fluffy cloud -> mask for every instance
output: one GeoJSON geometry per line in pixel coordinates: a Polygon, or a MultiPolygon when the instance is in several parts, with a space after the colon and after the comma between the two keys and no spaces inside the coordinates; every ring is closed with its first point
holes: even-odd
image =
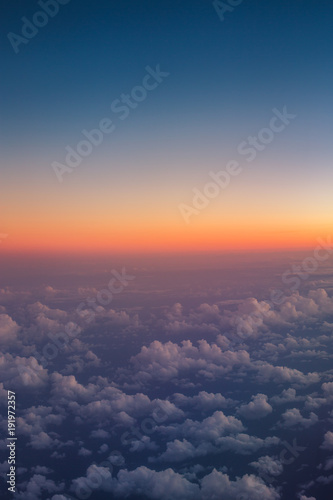
{"type": "Polygon", "coordinates": [[[46,449],[58,446],[61,442],[57,439],[53,439],[48,433],[46,428],[50,425],[60,426],[65,419],[65,415],[58,413],[54,413],[53,408],[49,406],[40,406],[36,407],[34,406],[24,411],[23,416],[17,417],[17,432],[18,434],[27,436],[30,440],[29,446],[35,449],[46,449]]]}
{"type": "Polygon", "coordinates": [[[221,411],[216,411],[213,415],[205,419],[201,422],[195,421],[188,419],[182,424],[175,424],[168,426],[160,426],[159,431],[171,437],[181,436],[196,441],[216,441],[221,436],[230,433],[240,432],[244,430],[244,427],[241,421],[232,416],[227,416],[221,411]]]}
{"type": "Polygon", "coordinates": [[[26,337],[29,342],[32,340],[37,341],[43,340],[48,333],[55,334],[63,331],[65,323],[68,321],[68,315],[64,310],[50,308],[40,302],[35,302],[34,304],[28,305],[26,309],[30,325],[26,332],[26,337]]]}
{"type": "Polygon", "coordinates": [[[299,409],[294,408],[288,410],[282,414],[283,422],[282,427],[293,427],[297,426],[305,428],[309,427],[314,424],[318,422],[318,416],[312,412],[310,413],[309,418],[304,418],[300,413],[299,409]]]}
{"type": "Polygon", "coordinates": [[[218,409],[226,408],[234,403],[231,399],[226,399],[222,394],[216,393],[209,393],[205,391],[201,391],[196,395],[191,397],[178,393],[174,394],[172,398],[173,401],[176,406],[184,408],[189,408],[193,410],[197,410],[205,412],[210,411],[218,409]]]}
{"type": "Polygon", "coordinates": [[[305,322],[311,320],[314,316],[323,317],[333,312],[333,298],[330,298],[325,290],[321,288],[316,290],[309,291],[308,296],[305,297],[296,292],[287,297],[283,304],[277,308],[273,308],[269,302],[263,301],[259,301],[252,297],[245,300],[238,306],[238,310],[229,316],[230,324],[236,331],[241,338],[245,339],[249,337],[257,337],[271,328],[276,325],[282,325],[291,324],[297,322],[305,322]]]}
{"type": "Polygon", "coordinates": [[[284,366],[274,366],[266,362],[259,361],[254,363],[253,364],[258,373],[258,380],[262,382],[267,382],[271,380],[276,383],[282,383],[287,382],[298,386],[314,384],[320,381],[320,377],[316,372],[305,374],[300,371],[296,369],[292,369],[284,366]]]}
{"type": "MultiPolygon", "coordinates": [[[[253,453],[262,448],[267,448],[273,446],[278,445],[280,441],[278,437],[268,437],[264,439],[242,433],[231,436],[222,436],[214,441],[204,441],[193,444],[184,438],[181,442],[178,438],[171,442],[167,443],[167,450],[158,457],[157,461],[175,462],[179,462],[197,457],[208,456],[206,455],[220,453],[226,451],[230,451],[241,455],[245,455],[253,453]]],[[[150,461],[155,461],[155,459],[151,459],[150,461]]]]}
{"type": "MultiPolygon", "coordinates": [[[[148,499],[155,500],[200,500],[200,491],[199,486],[190,482],[175,472],[171,469],[167,469],[163,471],[157,472],[142,466],[132,471],[124,470],[119,471],[117,478],[108,478],[106,469],[95,467],[95,470],[88,469],[87,474],[87,480],[95,472],[96,478],[100,473],[101,489],[112,493],[117,497],[125,498],[131,495],[140,494],[148,499]]],[[[75,491],[87,489],[87,482],[86,478],[80,478],[74,481],[73,489],[75,491]]]]}
{"type": "MultiPolygon", "coordinates": [[[[225,474],[214,470],[197,484],[192,483],[183,476],[170,469],[156,471],[143,466],[131,471],[125,470],[119,471],[117,478],[106,478],[100,480],[100,490],[113,493],[117,498],[125,498],[132,495],[139,495],[150,500],[212,500],[221,498],[221,492],[224,500],[234,500],[242,498],[251,498],[251,500],[278,500],[281,496],[272,488],[266,486],[262,480],[252,475],[246,475],[233,481],[225,474]]],[[[73,490],[77,490],[81,486],[82,490],[87,487],[86,478],[80,478],[74,481],[73,490]]],[[[100,478],[106,475],[105,469],[95,467],[95,476],[100,473],[100,478]]],[[[93,473],[88,469],[87,478],[93,473]]]]}
{"type": "Polygon", "coordinates": [[[322,389],[324,393],[324,395],[328,403],[333,402],[333,382],[329,382],[327,383],[323,383],[322,385],[322,389]]]}
{"type": "Polygon", "coordinates": [[[255,462],[250,463],[250,465],[258,470],[259,474],[263,475],[278,476],[282,474],[283,470],[283,464],[276,458],[271,457],[267,455],[259,458],[258,461],[253,461],[255,462]]]}
{"type": "Polygon", "coordinates": [[[210,344],[204,340],[198,341],[198,347],[194,346],[191,341],[184,341],[179,345],[171,342],[163,343],[156,341],[152,342],[149,347],[142,347],[141,352],[137,355],[131,358],[132,367],[136,370],[135,380],[145,383],[154,380],[158,380],[165,381],[187,375],[192,371],[196,371],[200,375],[209,379],[214,379],[227,373],[236,366],[241,366],[249,364],[250,360],[249,354],[245,350],[233,351],[224,351],[216,344],[210,344]]]}
{"type": "Polygon", "coordinates": [[[296,391],[294,388],[290,388],[282,391],[282,392],[279,396],[275,396],[269,399],[274,404],[278,405],[304,400],[304,397],[298,396],[296,395],[296,391]]]}
{"type": "MultiPolygon", "coordinates": [[[[178,408],[171,402],[167,400],[156,399],[152,400],[146,395],[142,393],[138,393],[131,395],[127,394],[121,390],[109,384],[107,380],[100,377],[96,380],[96,383],[89,383],[85,386],[79,383],[74,375],[64,376],[58,373],[54,373],[51,377],[52,384],[51,399],[54,405],[65,405],[78,417],[82,420],[96,423],[100,426],[104,424],[108,425],[111,417],[116,423],[129,427],[135,424],[135,419],[146,416],[152,417],[158,423],[180,419],[184,417],[184,412],[178,408]]],[[[97,432],[101,433],[101,429],[97,432]]]]}
{"type": "Polygon", "coordinates": [[[40,474],[34,474],[30,479],[26,486],[24,493],[16,493],[15,497],[19,500],[35,500],[41,497],[42,493],[46,492],[50,494],[63,490],[65,486],[65,483],[61,483],[57,486],[54,481],[53,481],[40,474]]]}
{"type": "Polygon", "coordinates": [[[238,414],[248,419],[259,419],[264,417],[271,413],[273,410],[272,406],[267,402],[268,398],[265,394],[257,394],[256,396],[252,396],[252,401],[247,404],[242,405],[238,410],[238,414]]]}
{"type": "Polygon", "coordinates": [[[40,365],[34,357],[27,358],[18,356],[15,357],[8,353],[0,356],[0,378],[4,381],[10,381],[11,387],[14,388],[40,388],[46,384],[48,377],[47,370],[40,365]]]}
{"type": "Polygon", "coordinates": [[[231,481],[227,475],[213,469],[212,473],[202,479],[201,484],[201,496],[202,500],[211,500],[223,498],[223,500],[251,499],[252,500],[276,500],[280,499],[280,495],[272,488],[266,486],[262,480],[252,475],[246,475],[241,478],[237,478],[236,481],[231,481]]]}
{"type": "Polygon", "coordinates": [[[326,432],[324,436],[324,440],[322,446],[320,446],[324,449],[333,450],[333,432],[329,431],[327,432],[326,432]]]}
{"type": "Polygon", "coordinates": [[[78,451],[78,455],[81,456],[90,456],[92,453],[93,452],[83,447],[81,447],[78,451]]]}
{"type": "Polygon", "coordinates": [[[6,314],[0,314],[0,345],[3,346],[17,341],[17,334],[20,328],[15,321],[13,321],[11,317],[6,314]]]}
{"type": "Polygon", "coordinates": [[[92,438],[101,439],[109,438],[110,437],[110,433],[102,429],[96,429],[98,430],[94,430],[91,432],[91,436],[92,438]]]}

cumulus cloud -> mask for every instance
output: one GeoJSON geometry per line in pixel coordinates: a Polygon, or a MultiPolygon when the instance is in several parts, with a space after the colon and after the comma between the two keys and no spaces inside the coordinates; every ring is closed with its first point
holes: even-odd
{"type": "Polygon", "coordinates": [[[256,461],[250,463],[250,465],[258,470],[259,474],[263,475],[278,476],[282,474],[283,470],[283,465],[280,460],[275,457],[271,457],[267,455],[261,457],[256,461]]]}
{"type": "Polygon", "coordinates": [[[65,415],[58,413],[54,413],[52,406],[34,406],[23,411],[23,415],[16,418],[17,427],[17,432],[19,435],[23,435],[29,438],[29,445],[34,449],[40,450],[45,449],[50,449],[59,445],[60,441],[51,437],[47,430],[49,425],[56,426],[60,426],[65,419],[65,415]]]}
{"type": "Polygon", "coordinates": [[[309,427],[313,425],[318,422],[318,417],[315,413],[311,412],[308,418],[304,418],[301,414],[299,409],[295,408],[288,410],[282,414],[283,422],[281,425],[284,427],[292,427],[299,426],[305,428],[309,427]]]}
{"type": "Polygon", "coordinates": [[[175,424],[167,426],[161,426],[156,430],[168,438],[167,449],[158,457],[157,461],[179,462],[190,458],[208,455],[218,453],[222,451],[232,451],[239,454],[249,454],[261,448],[273,446],[279,444],[279,439],[275,437],[268,437],[263,439],[243,433],[244,427],[241,421],[232,416],[226,416],[222,411],[216,411],[213,415],[201,421],[195,421],[188,419],[181,424],[175,424]]]}
{"type": "Polygon", "coordinates": [[[81,447],[78,451],[78,455],[81,456],[85,457],[86,456],[90,456],[92,453],[93,452],[83,447],[81,447]]]}
{"type": "Polygon", "coordinates": [[[139,354],[131,358],[132,365],[135,370],[135,380],[144,383],[154,380],[158,380],[165,381],[180,377],[195,371],[204,378],[214,379],[227,373],[235,367],[249,364],[250,360],[249,354],[245,350],[233,351],[223,351],[216,343],[210,344],[205,340],[198,341],[198,347],[194,346],[191,341],[184,341],[179,345],[171,342],[163,343],[156,341],[152,342],[149,347],[144,346],[139,354]]]}
{"type": "Polygon", "coordinates": [[[298,396],[296,395],[296,391],[294,388],[290,388],[282,391],[282,392],[279,396],[275,396],[271,398],[270,399],[271,403],[278,405],[282,404],[293,403],[291,402],[301,401],[305,399],[304,397],[298,396]]]}
{"type": "Polygon", "coordinates": [[[221,411],[215,411],[212,416],[206,418],[202,421],[195,421],[187,419],[181,424],[175,424],[167,426],[160,426],[159,431],[171,437],[181,436],[196,441],[216,441],[221,436],[230,433],[240,432],[244,430],[244,426],[240,420],[232,416],[227,416],[221,411]]]}
{"type": "Polygon", "coordinates": [[[201,484],[201,496],[202,500],[220,499],[223,494],[223,500],[249,499],[254,500],[276,500],[280,499],[280,495],[271,487],[266,486],[262,480],[253,475],[246,475],[241,478],[237,478],[236,481],[231,481],[228,475],[219,472],[214,469],[212,473],[202,479],[201,484]]]}
{"type": "Polygon", "coordinates": [[[259,419],[264,417],[271,413],[273,410],[272,406],[268,402],[268,396],[260,393],[252,397],[252,401],[247,404],[241,405],[237,412],[240,415],[248,419],[259,419]]]}
{"type": "Polygon", "coordinates": [[[231,399],[226,399],[222,394],[218,393],[209,393],[205,391],[201,391],[196,395],[191,397],[178,393],[174,394],[172,398],[175,405],[182,408],[189,408],[194,410],[205,411],[210,411],[218,409],[226,408],[234,403],[231,399]]]}
{"type": "Polygon", "coordinates": [[[13,356],[8,353],[0,356],[0,378],[4,381],[10,381],[12,388],[40,388],[46,384],[48,377],[47,370],[40,365],[34,357],[27,358],[18,356],[13,356]]]}
{"type": "Polygon", "coordinates": [[[316,372],[305,374],[300,371],[296,369],[289,368],[285,366],[275,366],[263,361],[260,361],[253,364],[258,373],[258,380],[264,383],[271,381],[278,383],[282,383],[287,382],[298,386],[314,384],[320,381],[320,376],[316,372]]]}
{"type": "Polygon", "coordinates": [[[113,492],[117,495],[128,495],[132,493],[144,492],[144,494],[147,498],[159,500],[171,500],[172,498],[176,500],[192,500],[199,499],[199,489],[198,485],[189,482],[179,474],[175,473],[171,468],[160,472],[156,472],[145,467],[139,467],[138,469],[129,472],[126,470],[119,472],[117,482],[114,482],[113,492]]]}
{"type": "Polygon", "coordinates": [[[68,315],[65,311],[58,309],[53,309],[39,302],[36,302],[27,306],[26,310],[30,325],[26,330],[26,340],[40,341],[46,339],[48,334],[55,334],[64,331],[64,326],[68,319],[68,315]]]}
{"type": "Polygon", "coordinates": [[[98,430],[94,430],[91,432],[91,436],[92,438],[101,439],[109,438],[110,437],[110,433],[109,432],[104,430],[105,429],[96,429],[98,430]]]}
{"type": "Polygon", "coordinates": [[[39,466],[35,466],[30,470],[36,474],[41,474],[46,475],[50,474],[54,472],[53,470],[45,466],[43,466],[37,465],[39,466]]]}
{"type": "Polygon", "coordinates": [[[0,345],[3,346],[10,344],[17,341],[17,335],[20,328],[16,322],[12,320],[12,318],[6,314],[0,314],[0,345]]]}
{"type": "MultiPolygon", "coordinates": [[[[224,500],[234,500],[242,498],[251,498],[251,500],[276,500],[280,499],[279,494],[271,487],[266,486],[262,480],[252,475],[246,475],[233,481],[225,474],[214,470],[197,484],[191,482],[183,476],[169,468],[161,471],[156,471],[143,466],[131,471],[125,470],[120,470],[116,478],[106,478],[101,480],[100,490],[110,492],[118,498],[125,498],[132,495],[140,495],[150,500],[211,500],[221,498],[221,492],[224,500]]],[[[74,481],[73,489],[82,488],[86,487],[86,478],[80,478],[74,481]]],[[[95,474],[101,473],[105,475],[105,471],[100,468],[95,468],[95,474]]],[[[87,470],[87,479],[92,472],[87,470]]]]}
{"type": "Polygon", "coordinates": [[[323,383],[322,385],[322,389],[324,393],[324,395],[328,403],[329,403],[333,402],[333,382],[329,382],[327,383],[323,383]]]}
{"type": "MultiPolygon", "coordinates": [[[[77,453],[82,457],[91,457],[91,463],[113,449],[115,437],[133,433],[132,426],[142,431],[141,436],[130,440],[127,451],[136,451],[131,460],[137,460],[134,470],[121,470],[116,477],[102,477],[99,488],[117,498],[139,495],[153,499],[187,499],[210,500],[217,498],[235,500],[239,498],[274,500],[280,498],[277,492],[253,474],[237,477],[239,471],[278,477],[282,472],[282,462],[270,454],[281,441],[278,436],[268,436],[267,428],[263,438],[253,435],[259,424],[253,421],[273,414],[273,406],[288,404],[279,424],[271,427],[282,434],[281,427],[304,430],[319,421],[313,410],[333,401],[332,373],[296,369],[305,355],[308,368],[312,356],[329,358],[327,346],[332,341],[327,324],[322,332],[320,322],[333,311],[331,298],[323,291],[314,291],[304,297],[293,293],[281,308],[272,309],[268,302],[248,299],[238,305],[238,310],[222,311],[221,304],[203,304],[191,310],[177,302],[172,308],[163,307],[161,315],[151,315],[145,327],[160,333],[188,333],[195,332],[215,334],[216,340],[185,340],[181,342],[151,342],[152,337],[134,337],[136,353],[131,359],[128,368],[121,368],[114,372],[106,348],[98,350],[101,337],[100,330],[83,332],[82,339],[72,340],[73,350],[57,357],[56,364],[60,372],[53,372],[54,366],[51,362],[46,371],[34,357],[20,357],[10,354],[0,355],[0,376],[10,388],[37,389],[38,397],[48,397],[45,406],[22,407],[17,418],[17,433],[23,436],[28,447],[37,450],[53,450],[46,454],[53,459],[64,459],[63,446],[75,446],[74,442],[61,443],[62,425],[67,425],[67,418],[77,425],[78,443],[77,453]],[[261,456],[239,461],[253,468],[240,469],[237,465],[209,473],[212,469],[205,463],[214,463],[214,455],[219,454],[219,464],[226,458],[225,452],[246,455],[259,452],[261,456]],[[230,326],[238,326],[257,342],[237,344],[231,340],[230,326]],[[247,377],[251,385],[268,384],[250,393],[245,393],[241,385],[247,377]],[[154,421],[151,437],[140,427],[147,417],[154,421]],[[323,381],[321,391],[305,394],[307,386],[323,381]],[[278,389],[279,395],[270,398],[264,393],[271,394],[272,384],[287,385],[278,389]],[[302,412],[292,406],[301,401],[305,403],[302,412]],[[158,464],[157,471],[147,468],[146,464],[158,464]],[[96,375],[103,364],[103,378],[96,375]],[[94,439],[92,447],[86,437],[94,439]],[[102,361],[94,354],[95,347],[102,361]],[[160,470],[163,464],[171,469],[160,470]],[[245,418],[249,429],[244,428],[245,418]],[[51,390],[42,392],[45,386],[51,390]]],[[[21,325],[31,323],[29,327],[20,327],[7,314],[7,310],[0,308],[0,339],[20,338],[38,340],[48,332],[62,331],[64,323],[69,321],[70,313],[35,302],[28,309],[28,317],[24,319],[23,312],[13,317],[21,325]]],[[[60,486],[45,479],[50,469],[44,465],[31,468],[35,480],[22,483],[27,500],[39,497],[60,500],[64,497],[60,486]]],[[[118,335],[137,325],[141,329],[141,319],[127,310],[117,311],[100,308],[97,319],[118,335]]],[[[333,450],[333,434],[329,430],[322,439],[321,471],[332,470],[333,457],[322,450],[333,450]]],[[[75,480],[72,487],[87,487],[101,468],[91,467],[86,476],[75,480]]],[[[58,303],[53,290],[48,290],[49,304],[58,303]]],[[[319,476],[318,482],[330,485],[331,477],[319,476]]],[[[24,353],[32,353],[33,346],[26,346],[24,353]]],[[[0,395],[7,396],[4,387],[0,384],[0,395]]]]}
{"type": "Polygon", "coordinates": [[[15,497],[19,500],[35,500],[41,497],[42,493],[46,492],[50,494],[60,491],[64,490],[65,483],[61,483],[58,485],[53,481],[40,474],[34,474],[29,480],[23,493],[16,493],[15,497]]]}
{"type": "Polygon", "coordinates": [[[329,431],[327,431],[324,436],[324,440],[321,447],[324,449],[331,450],[333,450],[333,432],[329,431]]]}
{"type": "MultiPolygon", "coordinates": [[[[123,426],[131,427],[135,423],[135,419],[147,416],[154,419],[157,423],[175,420],[178,420],[184,417],[184,412],[173,403],[167,400],[155,399],[151,400],[148,396],[140,392],[132,395],[126,393],[110,384],[107,380],[100,377],[95,383],[89,383],[85,386],[79,383],[74,375],[66,376],[54,372],[51,377],[52,384],[51,397],[54,405],[63,404],[69,407],[72,412],[83,421],[97,423],[100,427],[103,424],[107,425],[112,417],[114,422],[123,426]]],[[[99,428],[93,436],[94,438],[98,436],[105,437],[99,428]]]]}
{"type": "Polygon", "coordinates": [[[297,291],[288,296],[280,307],[274,307],[267,301],[258,301],[255,297],[248,298],[239,305],[237,311],[229,315],[230,323],[240,337],[244,339],[252,337],[256,338],[264,332],[268,332],[273,326],[292,324],[296,322],[305,322],[310,321],[314,316],[323,317],[333,312],[333,298],[330,298],[324,289],[320,288],[318,289],[309,291],[307,297],[303,296],[297,291]]]}

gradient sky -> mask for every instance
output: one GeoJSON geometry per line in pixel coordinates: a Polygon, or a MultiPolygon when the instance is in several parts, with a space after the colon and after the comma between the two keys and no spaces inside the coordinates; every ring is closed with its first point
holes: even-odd
{"type": "Polygon", "coordinates": [[[0,231],[9,235],[1,246],[1,253],[26,250],[97,252],[188,251],[311,247],[317,237],[329,235],[333,208],[332,193],[333,172],[331,164],[332,96],[333,75],[331,57],[333,37],[331,25],[333,7],[330,1],[316,2],[244,1],[221,22],[211,2],[202,0],[98,2],[71,0],[44,28],[15,54],[6,36],[8,32],[21,33],[23,15],[30,19],[39,8],[37,2],[16,0],[7,5],[2,15],[4,72],[1,80],[3,163],[1,176],[0,231]],[[221,170],[233,158],[243,165],[243,172],[204,210],[186,225],[179,212],[179,203],[191,204],[193,188],[203,188],[211,170],[221,170]],[[81,129],[93,129],[105,116],[115,120],[116,129],[70,174],[64,174],[63,183],[59,183],[51,166],[54,161],[64,162],[66,145],[75,147],[82,138],[81,129]],[[298,117],[250,164],[236,152],[239,144],[268,124],[274,108],[285,107],[298,117]],[[146,73],[145,67],[158,65],[170,74],[123,122],[110,109],[111,102],[141,83],[146,73]]]}

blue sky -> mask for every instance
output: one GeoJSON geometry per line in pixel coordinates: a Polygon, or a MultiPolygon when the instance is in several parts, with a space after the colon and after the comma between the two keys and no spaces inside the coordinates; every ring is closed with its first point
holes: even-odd
{"type": "MultiPolygon", "coordinates": [[[[101,1],[98,5],[73,0],[61,7],[59,12],[26,46],[21,44],[19,54],[15,55],[9,41],[3,38],[6,74],[2,82],[6,96],[2,112],[7,124],[4,131],[5,149],[15,154],[18,141],[36,158],[48,159],[66,143],[75,142],[82,128],[91,126],[108,113],[111,101],[140,82],[146,65],[159,65],[171,74],[166,86],[155,92],[133,115],[125,130],[119,131],[119,141],[138,141],[158,145],[161,136],[170,141],[170,146],[181,148],[179,137],[184,141],[183,147],[187,149],[186,137],[192,143],[193,153],[208,139],[214,149],[222,149],[241,139],[243,134],[260,126],[272,107],[288,103],[302,118],[302,125],[291,133],[286,147],[291,149],[294,140],[302,141],[304,160],[309,139],[325,151],[331,119],[325,112],[331,102],[332,70],[329,62],[333,36],[330,27],[330,14],[333,8],[330,3],[309,1],[284,4],[278,1],[264,2],[243,2],[221,22],[211,3],[205,1],[163,2],[122,2],[116,5],[101,1]]],[[[30,19],[37,9],[37,3],[16,1],[7,8],[2,20],[6,32],[20,33],[23,15],[30,19]]]]}
{"type": "Polygon", "coordinates": [[[221,21],[212,3],[201,0],[179,2],[100,2],[96,4],[71,0],[26,44],[21,44],[16,55],[7,36],[8,32],[21,33],[24,17],[31,20],[40,7],[36,2],[14,2],[7,7],[2,19],[4,30],[3,44],[5,73],[1,83],[5,97],[2,107],[4,163],[1,178],[7,187],[3,200],[1,231],[13,235],[7,246],[16,249],[30,237],[22,231],[22,225],[35,224],[32,246],[42,246],[41,237],[52,223],[55,239],[67,245],[66,223],[84,226],[89,211],[92,228],[104,224],[99,234],[78,235],[77,241],[94,240],[109,248],[108,235],[115,222],[111,215],[117,213],[117,224],[125,229],[114,237],[123,242],[122,248],[134,248],[130,238],[134,214],[152,249],[196,248],[200,240],[210,240],[210,249],[235,248],[239,245],[224,222],[227,218],[240,234],[243,225],[233,218],[236,206],[255,227],[255,248],[281,246],[278,239],[263,241],[258,237],[267,229],[260,226],[262,215],[268,213],[271,221],[277,220],[274,232],[296,231],[307,226],[311,210],[311,234],[282,244],[289,248],[304,248],[314,244],[315,238],[327,232],[332,208],[330,187],[333,180],[330,157],[332,118],[330,113],[332,78],[331,58],[332,34],[330,19],[333,7],[329,2],[242,2],[221,21]],[[242,175],[193,225],[195,234],[180,242],[184,222],[177,207],[191,202],[193,188],[203,186],[210,170],[220,169],[237,156],[237,146],[250,135],[254,135],[269,123],[273,108],[284,108],[298,117],[242,175]],[[66,174],[60,186],[51,163],[65,161],[67,145],[75,149],[82,137],[82,129],[92,130],[105,116],[116,120],[116,130],[70,175],[66,174]],[[110,110],[110,103],[142,83],[148,64],[170,74],[122,123],[110,110]],[[216,225],[218,232],[228,234],[228,243],[217,241],[210,228],[216,225]],[[156,219],[163,235],[154,238],[156,219]],[[49,214],[52,222],[42,219],[42,214],[49,214]],[[285,203],[282,216],[280,210],[282,198],[285,203]],[[289,213],[294,225],[289,227],[289,213]],[[162,241],[164,234],[168,234],[168,241],[162,241]]]}

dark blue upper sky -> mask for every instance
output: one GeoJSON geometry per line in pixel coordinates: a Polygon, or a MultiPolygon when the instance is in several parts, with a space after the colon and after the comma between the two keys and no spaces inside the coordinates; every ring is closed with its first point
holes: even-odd
{"type": "Polygon", "coordinates": [[[323,115],[332,102],[332,67],[330,63],[333,38],[331,27],[333,10],[332,2],[299,1],[291,2],[251,0],[243,2],[221,22],[210,1],[196,0],[178,2],[172,1],[129,1],[117,2],[103,1],[93,2],[73,0],[60,7],[60,12],[26,45],[19,45],[19,54],[15,54],[6,36],[9,31],[20,34],[23,15],[30,19],[39,8],[36,1],[15,1],[8,3],[2,14],[4,71],[2,95],[6,96],[1,112],[9,122],[4,131],[6,142],[16,147],[16,140],[59,141],[62,134],[66,136],[107,114],[111,101],[141,81],[145,66],[159,63],[171,76],[161,100],[155,94],[149,106],[143,106],[136,112],[136,119],[144,120],[146,131],[172,129],[188,128],[195,133],[206,129],[219,133],[235,126],[242,128],[246,122],[259,120],[273,104],[292,102],[305,116],[321,117],[329,123],[329,119],[323,115]]]}
{"type": "MultiPolygon", "coordinates": [[[[237,147],[245,138],[266,126],[274,108],[286,108],[298,117],[286,133],[280,134],[256,163],[231,189],[239,189],[238,196],[242,200],[254,193],[254,205],[264,192],[275,199],[275,214],[281,198],[281,190],[289,186],[288,200],[296,217],[310,202],[312,213],[328,214],[332,204],[328,190],[333,180],[331,165],[332,96],[333,76],[331,54],[333,43],[332,24],[333,6],[330,1],[245,0],[221,21],[211,1],[206,0],[94,2],[71,0],[26,44],[21,44],[16,55],[6,33],[21,34],[24,16],[30,21],[41,6],[35,1],[14,0],[3,7],[2,30],[3,75],[1,81],[3,150],[6,160],[3,176],[9,187],[4,201],[12,212],[11,202],[18,206],[23,200],[23,190],[33,201],[42,192],[47,193],[53,211],[58,210],[59,192],[52,201],[51,194],[60,188],[50,164],[55,161],[64,162],[66,145],[75,147],[82,138],[82,130],[95,128],[103,117],[113,117],[109,104],[141,83],[149,64],[171,75],[139,105],[125,122],[117,122],[117,130],[82,165],[68,181],[69,189],[61,191],[62,206],[76,207],[79,212],[88,199],[96,206],[95,196],[104,203],[118,192],[128,205],[147,204],[147,192],[156,196],[151,202],[165,207],[166,218],[179,217],[177,205],[188,201],[193,187],[207,181],[208,172],[225,164],[237,154],[237,147]],[[294,193],[299,192],[302,186],[303,199],[296,202],[294,193]],[[20,197],[16,202],[11,189],[20,197]],[[94,184],[95,194],[89,199],[94,184]],[[109,190],[101,195],[104,186],[109,190]]],[[[239,204],[235,191],[230,190],[234,203],[239,204]]],[[[106,209],[112,213],[119,204],[106,209]]],[[[221,204],[221,214],[228,212],[221,204]]],[[[141,217],[148,219],[143,209],[141,217]]]]}

